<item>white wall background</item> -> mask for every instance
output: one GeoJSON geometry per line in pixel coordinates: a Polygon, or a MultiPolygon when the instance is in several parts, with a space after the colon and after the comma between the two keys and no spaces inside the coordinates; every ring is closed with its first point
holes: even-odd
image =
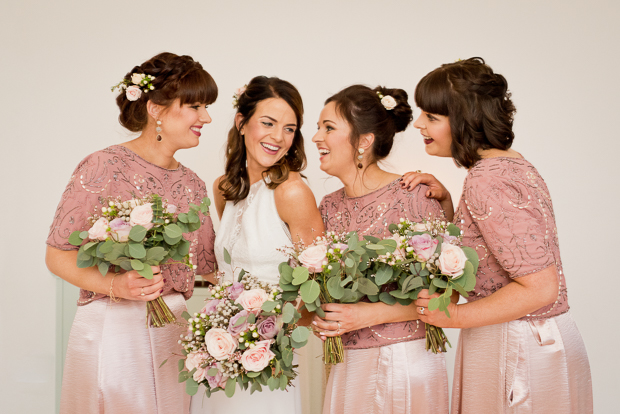
{"type": "MultiPolygon", "coordinates": [[[[325,180],[311,139],[324,99],[353,82],[404,88],[412,94],[419,78],[442,63],[480,55],[496,70],[507,77],[517,107],[515,148],[536,165],[550,187],[555,207],[572,312],[584,337],[592,367],[596,413],[611,413],[617,409],[619,355],[616,348],[620,338],[615,306],[617,265],[620,227],[616,213],[620,201],[618,155],[620,148],[618,133],[619,7],[616,1],[359,1],[149,1],[4,0],[0,5],[0,90],[1,194],[7,196],[0,205],[0,374],[0,413],[53,413],[55,405],[56,311],[56,282],[44,265],[45,238],[60,196],[73,169],[85,155],[109,145],[125,141],[130,137],[118,124],[114,96],[109,90],[129,69],[163,50],[193,56],[213,75],[220,89],[220,98],[212,107],[213,123],[204,129],[201,146],[178,154],[181,162],[195,170],[209,185],[223,170],[223,145],[232,120],[231,94],[255,75],[278,76],[295,84],[304,97],[309,181],[317,199],[340,186],[336,179],[325,180]]],[[[436,174],[458,200],[465,171],[455,169],[450,160],[427,157],[419,133],[412,127],[398,137],[387,167],[398,173],[418,169],[436,174]]],[[[452,365],[454,352],[447,357],[452,365]]]]}

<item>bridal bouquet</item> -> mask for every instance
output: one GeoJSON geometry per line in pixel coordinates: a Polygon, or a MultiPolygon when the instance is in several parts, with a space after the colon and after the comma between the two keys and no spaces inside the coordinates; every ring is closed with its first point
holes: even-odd
{"type": "MultiPolygon", "coordinates": [[[[333,232],[327,232],[325,236],[317,238],[310,246],[306,247],[300,243],[287,253],[290,257],[288,262],[281,263],[279,267],[280,277],[280,286],[285,300],[294,300],[300,295],[306,309],[311,312],[316,312],[321,318],[325,316],[320,304],[331,303],[356,303],[363,297],[367,295],[378,295],[379,289],[371,279],[365,277],[364,273],[370,262],[368,253],[365,247],[368,240],[359,240],[356,232],[345,234],[337,234],[333,232]]],[[[327,338],[324,344],[324,363],[329,364],[335,364],[343,362],[344,357],[343,346],[341,336],[327,338]]]]}
{"type": "MultiPolygon", "coordinates": [[[[450,318],[448,309],[453,291],[457,291],[461,296],[468,297],[468,292],[474,289],[476,281],[475,276],[479,262],[478,256],[474,249],[461,246],[461,231],[456,225],[438,219],[428,220],[421,223],[413,223],[406,219],[401,218],[399,223],[389,225],[391,236],[382,240],[369,236],[365,237],[370,243],[366,245],[366,249],[374,250],[378,255],[372,258],[368,272],[378,286],[391,284],[398,288],[374,296],[368,296],[371,301],[380,300],[391,305],[397,302],[407,305],[417,298],[419,292],[423,289],[428,289],[430,294],[440,293],[439,297],[431,299],[428,310],[440,309],[450,318]]],[[[426,350],[430,349],[433,353],[446,352],[446,343],[451,346],[441,328],[426,324],[426,350]]]]}
{"type": "MultiPolygon", "coordinates": [[[[177,207],[164,201],[158,195],[154,194],[141,199],[134,198],[124,201],[119,197],[106,199],[105,205],[95,212],[88,220],[91,226],[88,231],[74,231],[69,238],[69,243],[80,247],[77,258],[77,267],[82,268],[97,266],[101,274],[105,276],[111,267],[117,272],[122,269],[126,271],[134,270],[144,278],[153,279],[152,266],[168,263],[181,263],[194,269],[190,261],[190,242],[183,237],[183,233],[193,232],[201,227],[199,212],[208,216],[210,201],[206,196],[199,205],[190,204],[188,212],[176,215],[177,207]]],[[[175,317],[162,298],[147,302],[147,326],[160,327],[175,321],[175,317]]]]}
{"type": "Polygon", "coordinates": [[[243,389],[251,388],[250,393],[261,391],[263,386],[268,386],[270,390],[280,389],[284,391],[297,375],[293,361],[293,350],[305,346],[311,333],[308,328],[295,325],[301,316],[292,303],[284,301],[279,287],[261,281],[256,277],[242,271],[238,282],[230,283],[221,282],[213,287],[203,309],[192,317],[188,317],[188,332],[178,341],[183,345],[185,358],[179,361],[179,382],[186,381],[186,392],[192,396],[197,392],[199,384],[205,384],[207,396],[222,389],[228,397],[233,397],[237,384],[243,389]]]}

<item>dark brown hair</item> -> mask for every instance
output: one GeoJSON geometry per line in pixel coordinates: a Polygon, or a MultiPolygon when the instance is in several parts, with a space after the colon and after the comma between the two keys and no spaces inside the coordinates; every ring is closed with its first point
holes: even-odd
{"type": "Polygon", "coordinates": [[[514,139],[512,128],[516,108],[512,102],[506,79],[502,75],[494,73],[482,58],[476,57],[443,65],[428,74],[418,83],[415,93],[416,105],[426,112],[449,117],[452,139],[451,150],[453,159],[461,166],[469,168],[481,159],[478,150],[495,149],[506,150],[510,148],[514,139]]]}
{"type": "Polygon", "coordinates": [[[250,182],[249,176],[246,166],[247,156],[244,139],[240,132],[245,124],[254,114],[259,103],[265,99],[274,98],[282,98],[295,113],[297,124],[292,145],[285,156],[281,158],[278,162],[263,172],[263,177],[268,178],[267,185],[270,189],[274,189],[280,184],[287,180],[290,171],[299,172],[306,168],[306,159],[303,138],[301,131],[304,110],[301,97],[297,89],[290,83],[275,77],[257,76],[251,80],[243,94],[239,97],[237,110],[243,117],[239,127],[233,126],[229,132],[226,151],[226,159],[225,174],[218,187],[223,193],[225,199],[237,202],[246,198],[249,192],[250,182]]]}
{"type": "Polygon", "coordinates": [[[132,74],[140,74],[151,75],[156,78],[152,83],[154,90],[143,93],[137,101],[129,101],[124,93],[120,93],[116,99],[120,112],[119,121],[124,127],[133,132],[142,131],[146,126],[148,121],[147,104],[149,100],[156,104],[168,107],[178,98],[181,105],[197,103],[211,104],[215,101],[218,95],[217,85],[209,73],[204,70],[200,63],[196,62],[189,56],[179,56],[172,53],[165,52],[157,55],[136,67],[126,74],[124,79],[131,80],[132,74]]]}
{"type": "Polygon", "coordinates": [[[375,135],[371,150],[371,162],[376,162],[388,156],[393,145],[395,133],[404,131],[412,120],[412,110],[408,102],[408,95],[404,90],[387,88],[379,86],[373,89],[363,85],[353,85],[346,88],[327,99],[325,105],[333,101],[338,112],[347,122],[351,129],[349,140],[354,149],[353,160],[357,164],[357,149],[361,135],[369,133],[375,135]],[[392,110],[387,110],[381,102],[380,94],[385,97],[389,95],[395,100],[397,105],[392,110]]]}

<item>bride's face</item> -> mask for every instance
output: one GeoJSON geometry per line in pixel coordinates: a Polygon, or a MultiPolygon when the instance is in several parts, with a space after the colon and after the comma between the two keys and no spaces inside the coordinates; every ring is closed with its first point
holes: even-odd
{"type": "MultiPolygon", "coordinates": [[[[295,114],[291,107],[282,98],[270,98],[259,102],[253,115],[243,126],[240,132],[244,139],[247,155],[248,169],[259,169],[263,171],[274,165],[285,155],[292,145],[298,125],[295,114]]],[[[242,119],[238,119],[239,124],[242,119]]]]}

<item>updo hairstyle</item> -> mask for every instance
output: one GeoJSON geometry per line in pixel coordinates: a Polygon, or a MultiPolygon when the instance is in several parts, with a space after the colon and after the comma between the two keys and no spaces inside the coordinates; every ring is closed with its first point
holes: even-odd
{"type": "Polygon", "coordinates": [[[451,150],[452,156],[458,165],[469,168],[482,158],[477,151],[495,148],[505,150],[510,148],[515,137],[512,128],[516,108],[511,100],[506,79],[502,75],[494,73],[482,58],[476,57],[443,65],[428,74],[418,83],[415,93],[416,105],[426,112],[449,117],[452,139],[451,150]]]}
{"type": "Polygon", "coordinates": [[[379,86],[373,89],[363,85],[351,85],[326,100],[325,105],[331,102],[335,103],[336,110],[346,121],[349,125],[351,130],[349,140],[354,149],[352,156],[354,163],[357,163],[357,151],[361,135],[372,133],[374,138],[369,159],[371,163],[379,161],[387,157],[392,149],[395,134],[404,131],[413,119],[412,110],[408,102],[408,94],[404,90],[387,88],[379,86]],[[396,106],[392,110],[387,110],[382,103],[378,93],[385,97],[389,95],[396,101],[396,106]]]}
{"type": "Polygon", "coordinates": [[[142,94],[136,101],[131,101],[127,98],[125,93],[120,93],[116,99],[120,112],[119,121],[122,126],[133,132],[143,131],[148,122],[147,101],[169,108],[178,97],[181,105],[197,103],[211,104],[215,101],[218,95],[217,85],[209,73],[204,70],[200,63],[196,62],[189,56],[179,56],[172,53],[165,52],[157,55],[140,65],[135,67],[125,75],[125,80],[131,80],[132,74],[140,74],[151,75],[156,78],[152,83],[155,89],[142,94]]]}
{"type": "Polygon", "coordinates": [[[226,152],[225,174],[218,187],[223,194],[225,199],[237,202],[246,198],[249,192],[250,180],[246,166],[247,156],[244,137],[240,133],[244,126],[254,115],[258,104],[262,101],[271,98],[281,98],[288,104],[295,114],[297,124],[292,145],[285,156],[281,158],[278,162],[263,172],[263,177],[266,181],[268,188],[273,189],[288,179],[290,171],[299,172],[306,168],[306,159],[302,131],[304,109],[302,99],[297,89],[290,83],[275,77],[257,76],[250,81],[245,90],[237,99],[237,112],[244,116],[238,128],[235,124],[229,131],[226,152]]]}

